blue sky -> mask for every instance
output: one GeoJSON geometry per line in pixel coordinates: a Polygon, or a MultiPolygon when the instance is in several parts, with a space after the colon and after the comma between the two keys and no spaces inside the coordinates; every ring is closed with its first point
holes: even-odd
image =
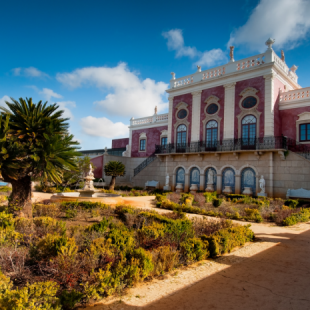
{"type": "Polygon", "coordinates": [[[167,111],[167,96],[165,92],[171,77],[170,72],[175,72],[177,78],[195,72],[197,63],[202,66],[202,70],[228,62],[230,44],[235,45],[235,59],[240,59],[263,52],[266,48],[264,43],[270,36],[276,40],[274,48],[279,55],[283,48],[289,68],[294,64],[298,66],[299,84],[303,87],[310,86],[310,57],[309,33],[310,27],[310,1],[299,0],[187,1],[79,1],[57,0],[49,1],[23,0],[1,1],[0,36],[1,40],[0,57],[0,105],[10,98],[32,97],[35,102],[39,100],[57,102],[70,118],[70,130],[80,142],[82,149],[95,149],[110,147],[112,138],[127,137],[129,120],[132,116],[136,118],[151,115],[156,104],[161,114],[167,111]]]}

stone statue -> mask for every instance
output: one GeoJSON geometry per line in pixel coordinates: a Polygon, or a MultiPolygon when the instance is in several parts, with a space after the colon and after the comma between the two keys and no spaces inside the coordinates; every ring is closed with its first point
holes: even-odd
{"type": "Polygon", "coordinates": [[[105,148],[104,151],[105,149],[104,154],[108,154],[108,148],[106,146],[105,148]]]}
{"type": "Polygon", "coordinates": [[[214,182],[214,173],[210,168],[208,172],[208,177],[207,184],[213,184],[214,182]]]}
{"type": "Polygon", "coordinates": [[[175,74],[176,73],[172,72],[171,71],[172,79],[175,80],[175,74]]]}
{"type": "Polygon", "coordinates": [[[165,186],[169,186],[169,176],[167,173],[166,178],[165,186]]]}
{"type": "Polygon", "coordinates": [[[157,115],[157,106],[155,106],[155,113],[153,114],[157,115]]]}
{"type": "Polygon", "coordinates": [[[197,72],[201,72],[201,66],[197,65],[197,72]]]}
{"type": "Polygon", "coordinates": [[[262,175],[260,180],[259,181],[259,185],[261,189],[261,193],[265,193],[265,181],[263,175],[262,175]]]}
{"type": "Polygon", "coordinates": [[[234,46],[230,46],[230,61],[233,62],[234,62],[234,46]]]}
{"type": "Polygon", "coordinates": [[[281,59],[284,63],[285,61],[285,57],[284,52],[285,51],[281,50],[281,59]]]}
{"type": "Polygon", "coordinates": [[[87,175],[88,176],[94,177],[94,175],[92,171],[93,171],[92,165],[90,163],[89,165],[89,169],[87,175]]]}

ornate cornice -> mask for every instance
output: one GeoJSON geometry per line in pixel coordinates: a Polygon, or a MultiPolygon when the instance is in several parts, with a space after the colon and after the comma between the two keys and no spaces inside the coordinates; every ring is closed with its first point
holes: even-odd
{"type": "Polygon", "coordinates": [[[270,80],[274,78],[275,76],[275,74],[274,73],[270,73],[270,74],[265,75],[262,77],[266,80],[270,80]]]}
{"type": "Polygon", "coordinates": [[[232,82],[234,83],[231,83],[223,85],[223,87],[228,88],[230,88],[235,87],[236,83],[237,82],[232,82]]]}
{"type": "Polygon", "coordinates": [[[196,96],[200,96],[202,92],[202,90],[198,90],[200,91],[195,91],[191,93],[193,97],[196,96]]]}

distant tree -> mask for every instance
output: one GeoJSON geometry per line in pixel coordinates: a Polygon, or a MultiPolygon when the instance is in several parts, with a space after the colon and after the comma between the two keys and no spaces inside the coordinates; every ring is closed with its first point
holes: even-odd
{"type": "Polygon", "coordinates": [[[22,97],[18,101],[11,98],[12,103],[6,102],[7,108],[0,107],[1,112],[0,127],[0,172],[5,182],[12,183],[12,192],[9,202],[9,210],[16,212],[22,216],[32,216],[31,193],[31,178],[39,178],[56,183],[61,183],[64,171],[77,170],[76,157],[82,155],[76,150],[79,142],[73,141],[73,135],[69,135],[68,128],[67,118],[62,118],[63,111],[55,104],[49,105],[40,101],[36,104],[32,102],[32,98],[24,100],[22,97]]]}
{"type": "Polygon", "coordinates": [[[106,176],[110,176],[112,177],[111,180],[109,187],[110,190],[114,190],[116,179],[116,177],[120,176],[124,176],[126,172],[125,170],[125,166],[122,162],[116,161],[109,161],[104,167],[104,171],[106,176]]]}

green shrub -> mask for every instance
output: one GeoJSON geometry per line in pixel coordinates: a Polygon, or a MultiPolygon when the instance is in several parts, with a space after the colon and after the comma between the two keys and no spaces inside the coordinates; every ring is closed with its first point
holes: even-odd
{"type": "Polygon", "coordinates": [[[86,231],[93,231],[102,233],[106,232],[106,231],[110,224],[110,220],[106,218],[103,218],[102,221],[99,222],[92,225],[88,227],[87,227],[86,231]]]}
{"type": "Polygon", "coordinates": [[[294,213],[283,220],[282,223],[283,226],[291,226],[296,224],[300,222],[306,222],[310,220],[310,209],[301,209],[298,213],[294,213]]]}
{"type": "Polygon", "coordinates": [[[57,220],[50,217],[38,217],[33,219],[33,222],[36,227],[37,230],[39,230],[44,234],[54,234],[65,235],[66,231],[66,223],[62,221],[57,220]]]}
{"type": "Polygon", "coordinates": [[[204,259],[208,256],[209,256],[208,245],[208,241],[203,241],[199,238],[189,238],[185,241],[180,244],[181,252],[184,256],[187,262],[190,261],[198,261],[204,259]]]}
{"type": "Polygon", "coordinates": [[[237,194],[230,194],[226,195],[227,198],[232,199],[243,199],[248,197],[247,195],[237,194]]]}
{"type": "Polygon", "coordinates": [[[289,199],[285,201],[284,204],[284,205],[292,208],[296,208],[299,202],[298,200],[289,199]]]}
{"type": "Polygon", "coordinates": [[[205,196],[205,202],[207,202],[205,203],[212,202],[214,198],[217,198],[217,193],[215,192],[207,192],[203,193],[204,198],[205,196]]]}
{"type": "Polygon", "coordinates": [[[55,218],[59,216],[60,214],[60,209],[58,205],[56,204],[34,204],[32,208],[33,213],[33,217],[50,217],[55,218]]]}
{"type": "Polygon", "coordinates": [[[239,226],[220,230],[207,239],[209,243],[210,256],[213,257],[226,253],[230,252],[234,248],[242,245],[248,242],[253,241],[254,235],[253,231],[248,228],[252,225],[246,225],[244,226],[239,226]]]}
{"type": "Polygon", "coordinates": [[[153,260],[154,266],[153,275],[159,275],[169,271],[173,270],[174,267],[176,267],[179,261],[179,251],[178,251],[174,249],[170,246],[161,246],[153,252],[153,260]]]}
{"type": "Polygon", "coordinates": [[[62,306],[66,309],[73,309],[76,304],[82,300],[83,294],[73,289],[74,290],[69,291],[65,290],[62,291],[59,297],[60,302],[62,306]]]}
{"type": "Polygon", "coordinates": [[[3,211],[4,212],[0,212],[0,228],[14,227],[14,223],[13,214],[10,214],[3,211]]]}
{"type": "Polygon", "coordinates": [[[72,219],[76,217],[78,213],[78,211],[76,210],[69,209],[65,211],[65,217],[68,219],[72,219]]]}
{"type": "Polygon", "coordinates": [[[12,188],[8,186],[0,186],[0,192],[8,192],[12,191],[12,188]]]}
{"type": "Polygon", "coordinates": [[[181,202],[186,204],[187,205],[192,205],[192,204],[194,200],[194,195],[193,195],[189,193],[182,193],[181,196],[181,202]]]}
{"type": "Polygon", "coordinates": [[[213,206],[216,208],[220,206],[222,204],[223,200],[223,199],[218,198],[214,198],[212,204],[213,202],[213,206]]]}
{"type": "Polygon", "coordinates": [[[17,246],[22,240],[23,242],[23,235],[15,231],[13,227],[9,227],[2,229],[0,227],[0,246],[5,246],[3,245],[12,246],[17,246]]]}
{"type": "Polygon", "coordinates": [[[252,220],[259,223],[264,221],[263,220],[263,219],[258,209],[245,208],[245,210],[244,210],[247,216],[246,217],[247,220],[252,220]]]}
{"type": "Polygon", "coordinates": [[[135,209],[133,207],[129,206],[125,206],[119,205],[120,206],[116,206],[115,213],[119,215],[119,216],[122,221],[126,221],[126,214],[133,214],[135,213],[135,209]]]}

